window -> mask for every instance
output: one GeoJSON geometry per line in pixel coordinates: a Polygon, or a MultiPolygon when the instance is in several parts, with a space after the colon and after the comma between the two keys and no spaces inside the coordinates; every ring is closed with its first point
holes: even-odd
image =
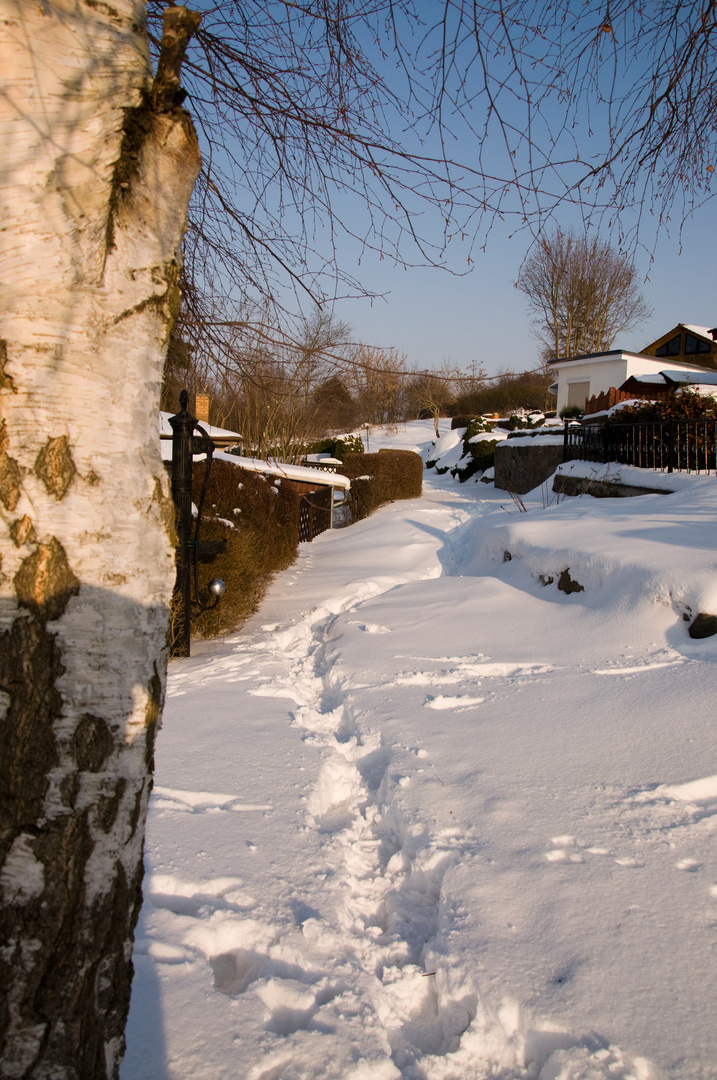
{"type": "Polygon", "coordinates": [[[703,339],[696,337],[690,333],[686,333],[685,338],[685,355],[691,355],[701,353],[711,353],[711,346],[709,342],[703,339]]]}
{"type": "Polygon", "coordinates": [[[675,356],[680,354],[681,339],[681,335],[679,333],[656,349],[656,356],[658,357],[675,356]]]}

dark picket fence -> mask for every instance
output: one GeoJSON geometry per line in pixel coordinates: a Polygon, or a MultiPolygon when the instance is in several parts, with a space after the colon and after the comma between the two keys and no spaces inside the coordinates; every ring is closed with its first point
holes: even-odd
{"type": "Polygon", "coordinates": [[[667,472],[680,471],[692,473],[708,473],[717,471],[717,418],[698,420],[678,420],[630,424],[588,425],[566,425],[564,435],[564,461],[579,459],[604,463],[615,462],[642,468],[667,472]]]}
{"type": "Polygon", "coordinates": [[[299,511],[299,542],[311,541],[317,536],[331,527],[333,508],[333,489],[325,487],[319,490],[306,493],[301,496],[299,511]]]}

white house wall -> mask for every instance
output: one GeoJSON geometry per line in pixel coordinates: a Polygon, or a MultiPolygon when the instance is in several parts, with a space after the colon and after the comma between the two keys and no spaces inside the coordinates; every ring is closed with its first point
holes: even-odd
{"type": "Polygon", "coordinates": [[[579,360],[567,361],[557,366],[558,378],[557,409],[558,413],[567,405],[570,384],[589,382],[588,397],[607,391],[612,387],[618,388],[628,377],[653,373],[657,373],[663,370],[694,372],[695,366],[669,362],[668,358],[655,358],[640,354],[617,352],[609,355],[587,357],[579,360]]]}
{"type": "Polygon", "coordinates": [[[567,362],[558,368],[558,386],[557,409],[559,413],[568,403],[569,384],[589,382],[588,397],[607,390],[612,386],[619,386],[628,377],[626,373],[626,359],[621,355],[607,358],[589,358],[567,362]]]}

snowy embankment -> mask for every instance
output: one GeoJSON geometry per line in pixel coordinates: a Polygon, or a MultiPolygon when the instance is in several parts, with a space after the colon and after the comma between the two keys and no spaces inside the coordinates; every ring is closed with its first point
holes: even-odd
{"type": "MultiPolygon", "coordinates": [[[[136,972],[123,1080],[391,1080],[476,1080],[489,1076],[549,1080],[707,1080],[716,1076],[717,1042],[713,1012],[717,931],[717,735],[714,722],[717,638],[692,641],[682,616],[688,609],[716,612],[717,480],[692,480],[674,494],[627,500],[564,499],[545,508],[541,494],[526,498],[524,515],[505,492],[428,473],[423,498],[390,505],[348,530],[321,535],[273,585],[260,614],[239,633],[172,664],[148,834],[144,905],[135,953],[136,972]],[[567,595],[557,589],[557,576],[566,568],[585,591],[567,595]]],[[[383,444],[429,446],[429,425],[412,425],[383,444]]]]}

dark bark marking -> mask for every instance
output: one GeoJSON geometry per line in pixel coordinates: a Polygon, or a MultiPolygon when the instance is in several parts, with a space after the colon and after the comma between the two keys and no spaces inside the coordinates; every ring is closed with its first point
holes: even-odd
{"type": "Polygon", "coordinates": [[[72,737],[72,743],[73,755],[80,771],[98,772],[112,752],[114,745],[114,740],[111,732],[105,720],[100,717],[87,713],[81,717],[72,737]]]}
{"type": "Polygon", "coordinates": [[[70,809],[74,809],[80,789],[80,779],[79,775],[76,771],[72,771],[65,776],[61,782],[59,788],[61,797],[64,805],[68,806],[70,809]]]}
{"type": "Polygon", "coordinates": [[[8,851],[17,834],[32,828],[41,815],[48,784],[48,774],[59,760],[52,729],[62,710],[62,700],[54,685],[64,671],[54,636],[32,618],[18,618],[9,630],[0,635],[0,687],[9,697],[8,711],[0,729],[0,862],[4,863],[8,851]]]}
{"type": "MultiPolygon", "coordinates": [[[[112,793],[81,813],[70,809],[79,785],[79,771],[73,771],[62,788],[69,801],[68,812],[47,820],[43,815],[49,774],[59,761],[52,730],[62,713],[62,700],[54,685],[64,671],[55,637],[33,612],[17,619],[11,629],[0,636],[0,687],[9,697],[8,715],[0,730],[0,866],[15,838],[24,833],[32,837],[31,850],[44,869],[44,889],[38,897],[20,897],[0,907],[0,938],[7,947],[0,951],[0,985],[8,989],[8,997],[0,994],[0,1076],[23,1078],[61,1074],[67,1078],[103,1080],[107,1075],[103,1049],[110,1038],[122,1041],[130,994],[132,967],[125,957],[127,942],[131,942],[141,902],[141,862],[129,877],[118,861],[106,893],[88,909],[84,873],[94,846],[93,822],[108,832],[115,823],[128,781],[117,777],[112,793]],[[32,1029],[42,1036],[17,1072],[22,1033],[32,1029]],[[20,946],[30,937],[40,942],[29,963],[20,946]],[[20,1017],[20,1031],[14,1035],[11,1027],[10,992],[13,1010],[20,1017]]],[[[87,714],[70,745],[91,772],[107,757],[109,728],[104,721],[87,714]]],[[[134,800],[129,822],[133,834],[138,827],[145,787],[141,786],[134,800]]]]}
{"type": "Polygon", "coordinates": [[[11,377],[6,371],[5,367],[8,358],[7,351],[7,342],[4,340],[0,340],[0,390],[4,389],[12,391],[13,393],[17,392],[15,385],[11,377]]]}
{"type": "Polygon", "coordinates": [[[126,790],[127,783],[125,778],[120,777],[117,781],[112,795],[103,795],[98,801],[95,813],[95,820],[100,829],[106,834],[110,832],[115,823],[122,799],[126,790]]]}
{"type": "Polygon", "coordinates": [[[120,16],[116,8],[100,0],[84,0],[84,2],[87,6],[105,14],[115,21],[120,21],[120,16]]]}
{"type": "Polygon", "coordinates": [[[76,595],[79,590],[80,583],[69,566],[64,548],[54,536],[48,543],[39,545],[35,552],[25,558],[14,578],[15,589],[19,604],[47,620],[58,619],[64,611],[71,596],[76,595]]]}
{"type": "Polygon", "coordinates": [[[25,514],[22,519],[17,519],[10,524],[9,532],[15,546],[19,548],[25,544],[34,544],[36,541],[36,533],[31,519],[25,514]]]}
{"type": "Polygon", "coordinates": [[[20,496],[20,485],[22,477],[22,471],[17,461],[8,455],[5,449],[7,442],[6,426],[4,420],[0,425],[0,500],[8,511],[14,511],[20,496]]]}
{"type": "Polygon", "coordinates": [[[149,683],[148,690],[149,697],[145,717],[146,730],[145,741],[145,761],[150,777],[154,772],[154,749],[158,727],[158,721],[161,714],[164,702],[163,685],[158,673],[156,664],[154,664],[154,671],[149,683]]]}
{"type": "Polygon", "coordinates": [[[34,469],[35,473],[43,482],[48,492],[54,495],[59,501],[64,497],[77,471],[71,453],[67,437],[63,435],[54,439],[50,438],[38,454],[34,469]]]}
{"type": "Polygon", "coordinates": [[[167,283],[165,291],[160,294],[154,294],[145,298],[133,306],[118,313],[112,321],[115,326],[126,319],[136,316],[149,309],[156,309],[160,311],[165,308],[173,320],[177,317],[181,301],[181,291],[178,284],[179,272],[176,261],[172,261],[166,264],[165,279],[167,283]]]}
{"type": "Polygon", "coordinates": [[[130,835],[134,836],[139,821],[143,803],[143,788],[140,788],[136,793],[134,805],[129,819],[130,831],[130,835]]]}

